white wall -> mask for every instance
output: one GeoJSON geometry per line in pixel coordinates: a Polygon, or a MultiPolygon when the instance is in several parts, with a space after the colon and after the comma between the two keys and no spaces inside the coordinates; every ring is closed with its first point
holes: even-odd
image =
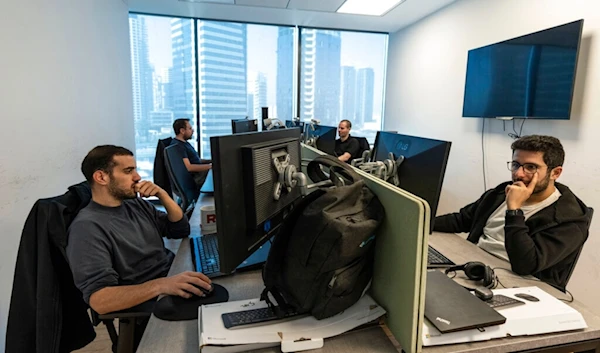
{"type": "MultiPolygon", "coordinates": [[[[466,68],[467,50],[583,18],[584,28],[578,67],[571,120],[567,121],[526,121],[522,134],[549,134],[560,138],[567,152],[563,175],[559,180],[569,186],[587,205],[600,211],[600,156],[597,145],[600,128],[600,3],[596,1],[578,0],[459,0],[459,1],[390,37],[386,99],[385,129],[411,134],[453,141],[438,214],[456,211],[461,207],[477,199],[484,191],[482,169],[481,133],[483,120],[461,118],[466,68]]],[[[600,254],[597,250],[600,245],[600,216],[596,215],[590,235],[569,286],[576,298],[600,314],[600,303],[595,299],[600,288],[600,254]]],[[[504,132],[502,121],[485,119],[485,157],[488,188],[508,180],[510,176],[505,163],[511,158],[510,144],[512,139],[506,135],[512,128],[512,123],[508,121],[504,132]]]]}
{"type": "Polygon", "coordinates": [[[0,7],[0,23],[3,29],[0,33],[0,136],[3,145],[0,154],[0,227],[1,231],[0,262],[0,352],[5,350],[5,332],[17,250],[24,221],[36,199],[63,194],[69,185],[84,180],[79,168],[84,155],[95,145],[109,143],[134,148],[128,16],[128,6],[120,0],[31,0],[27,1],[3,1],[0,7]]]}

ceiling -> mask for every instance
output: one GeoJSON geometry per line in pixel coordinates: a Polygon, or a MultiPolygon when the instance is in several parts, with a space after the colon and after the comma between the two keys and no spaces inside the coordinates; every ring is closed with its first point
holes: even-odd
{"type": "Polygon", "coordinates": [[[211,19],[271,24],[304,26],[308,27],[329,28],[383,32],[394,32],[415,22],[458,0],[405,0],[397,6],[382,16],[369,16],[335,13],[345,0],[125,0],[131,12],[211,19]]]}

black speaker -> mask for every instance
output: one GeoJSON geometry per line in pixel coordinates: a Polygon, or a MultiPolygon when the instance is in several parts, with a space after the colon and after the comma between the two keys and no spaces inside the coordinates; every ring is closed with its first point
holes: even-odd
{"type": "Polygon", "coordinates": [[[463,271],[470,280],[481,281],[481,285],[487,288],[493,288],[496,283],[496,278],[494,272],[492,268],[480,262],[474,262],[468,262],[462,265],[459,265],[447,268],[445,271],[446,274],[451,273],[450,272],[463,271]]]}

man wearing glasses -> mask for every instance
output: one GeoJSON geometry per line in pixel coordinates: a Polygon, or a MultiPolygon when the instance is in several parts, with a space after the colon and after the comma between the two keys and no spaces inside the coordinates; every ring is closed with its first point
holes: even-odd
{"type": "Polygon", "coordinates": [[[506,182],[484,193],[477,201],[462,208],[459,212],[436,217],[433,230],[443,232],[470,232],[467,239],[488,252],[511,263],[512,270],[521,275],[533,275],[546,282],[564,290],[574,263],[587,237],[591,211],[566,186],[556,182],[562,172],[565,152],[559,140],[550,136],[533,135],[520,138],[511,144],[512,158],[507,164],[512,174],[512,182],[506,182]]]}

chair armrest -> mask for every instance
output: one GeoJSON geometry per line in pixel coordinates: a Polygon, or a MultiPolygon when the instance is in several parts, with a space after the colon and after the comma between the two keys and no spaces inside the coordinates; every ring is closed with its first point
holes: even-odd
{"type": "Polygon", "coordinates": [[[104,314],[100,314],[96,313],[93,309],[90,309],[92,314],[92,320],[94,323],[94,315],[98,320],[98,322],[102,320],[109,320],[119,318],[128,318],[143,317],[147,317],[151,315],[154,309],[154,307],[157,301],[157,298],[153,298],[153,299],[128,309],[110,313],[104,314]]]}

